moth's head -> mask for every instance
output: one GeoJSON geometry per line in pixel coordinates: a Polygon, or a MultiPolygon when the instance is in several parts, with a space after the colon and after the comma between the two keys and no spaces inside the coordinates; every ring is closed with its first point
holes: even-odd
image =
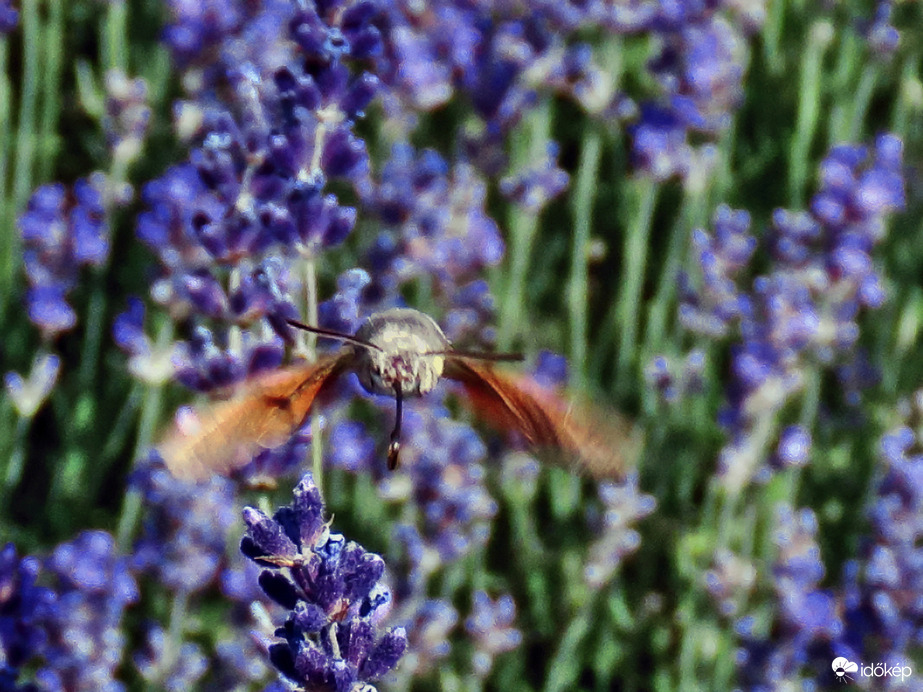
{"type": "Polygon", "coordinates": [[[417,395],[432,391],[443,371],[446,353],[450,347],[450,343],[436,322],[427,315],[412,309],[396,308],[377,313],[368,318],[355,335],[356,339],[366,342],[369,346],[356,345],[357,362],[356,369],[360,381],[364,388],[371,393],[393,395],[398,387],[404,394],[417,395]]]}

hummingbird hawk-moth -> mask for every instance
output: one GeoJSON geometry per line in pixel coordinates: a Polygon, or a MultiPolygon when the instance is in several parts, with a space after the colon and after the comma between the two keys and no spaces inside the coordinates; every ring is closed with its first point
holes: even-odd
{"type": "Polygon", "coordinates": [[[315,401],[336,378],[352,370],[368,393],[389,395],[396,399],[396,416],[386,457],[389,469],[397,468],[400,445],[403,398],[421,396],[434,389],[441,376],[462,383],[466,401],[477,416],[503,431],[519,434],[530,446],[597,478],[620,477],[631,446],[631,425],[617,414],[584,407],[579,409],[526,376],[497,370],[492,363],[523,360],[521,355],[455,350],[434,319],[414,309],[394,308],[371,315],[352,336],[289,320],[290,325],[345,343],[340,349],[312,363],[300,363],[255,376],[244,383],[234,397],[199,410],[192,425],[176,424],[157,447],[169,470],[180,479],[199,480],[218,473],[228,473],[248,463],[260,448],[272,448],[288,440],[307,417],[315,401]]]}

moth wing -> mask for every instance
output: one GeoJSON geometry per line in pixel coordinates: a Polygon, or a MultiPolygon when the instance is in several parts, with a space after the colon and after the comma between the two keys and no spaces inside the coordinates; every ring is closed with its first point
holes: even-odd
{"type": "Polygon", "coordinates": [[[464,386],[468,404],[475,415],[488,424],[505,432],[516,431],[543,457],[598,478],[621,478],[640,452],[641,440],[637,428],[625,417],[613,411],[588,404],[578,405],[540,386],[529,377],[499,371],[490,366],[457,357],[448,357],[443,376],[460,382],[464,386]]]}
{"type": "Polygon", "coordinates": [[[232,399],[196,409],[191,420],[180,421],[171,428],[156,447],[172,475],[183,480],[203,480],[215,474],[226,474],[247,464],[260,449],[275,447],[287,441],[305,419],[321,389],[344,369],[348,354],[325,357],[313,364],[300,364],[257,375],[245,382],[232,399]]]}

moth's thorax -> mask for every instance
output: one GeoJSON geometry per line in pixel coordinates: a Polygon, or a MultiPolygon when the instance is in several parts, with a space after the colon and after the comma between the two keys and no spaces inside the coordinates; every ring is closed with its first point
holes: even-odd
{"type": "Polygon", "coordinates": [[[417,395],[432,391],[443,371],[445,360],[444,353],[450,348],[450,343],[434,320],[427,315],[411,309],[396,308],[377,313],[368,318],[356,333],[356,337],[377,347],[373,349],[357,347],[357,373],[362,386],[371,393],[393,395],[398,384],[403,394],[417,395]]]}

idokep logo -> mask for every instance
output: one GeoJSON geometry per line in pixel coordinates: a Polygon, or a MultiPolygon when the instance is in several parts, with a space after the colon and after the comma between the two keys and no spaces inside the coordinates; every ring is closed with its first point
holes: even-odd
{"type": "Polygon", "coordinates": [[[885,663],[878,663],[867,665],[854,663],[843,657],[837,657],[833,661],[831,666],[838,681],[845,683],[853,680],[852,674],[858,674],[864,677],[873,677],[877,678],[886,677],[899,677],[901,681],[913,674],[910,666],[902,665],[891,666],[885,663]]]}
{"type": "Polygon", "coordinates": [[[847,674],[858,672],[858,665],[855,663],[850,661],[844,657],[836,657],[832,663],[832,668],[837,678],[838,682],[844,682],[854,679],[847,674]]]}

